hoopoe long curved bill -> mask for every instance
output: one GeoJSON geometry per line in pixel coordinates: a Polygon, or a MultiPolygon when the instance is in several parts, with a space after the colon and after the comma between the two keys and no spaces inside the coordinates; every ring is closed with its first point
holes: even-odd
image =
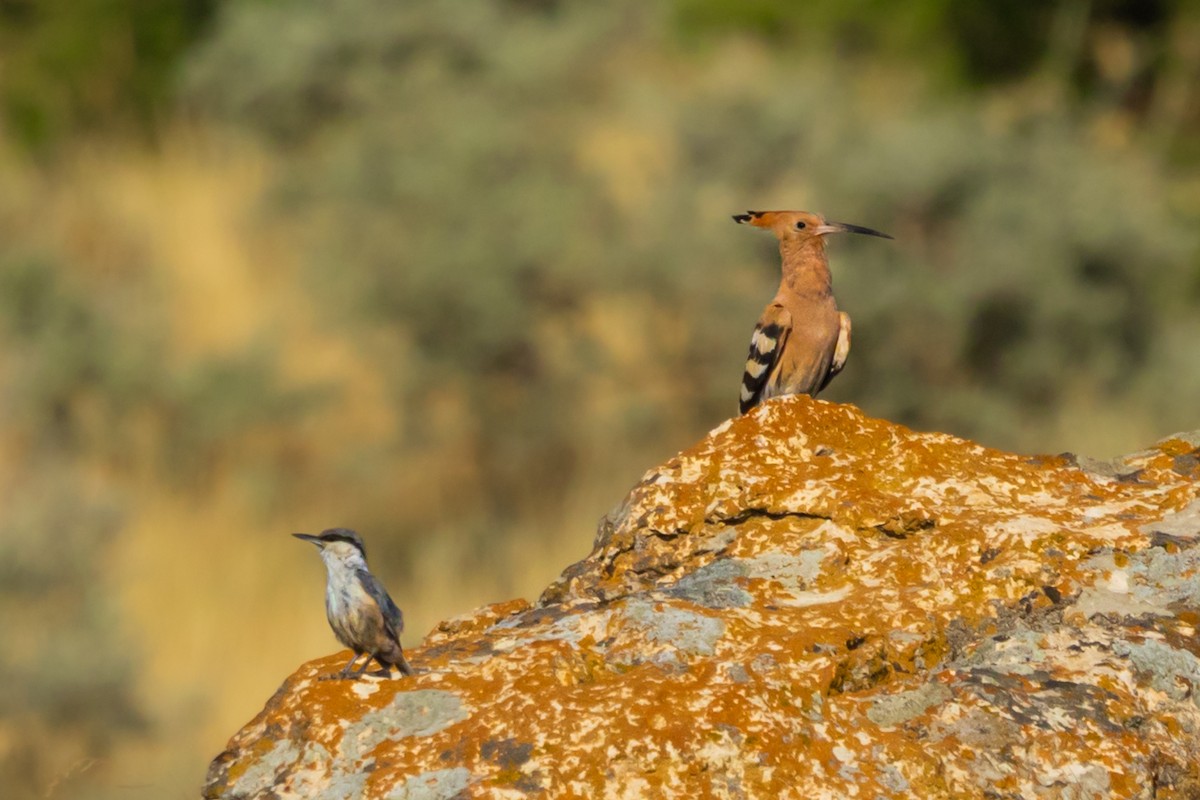
{"type": "Polygon", "coordinates": [[[771,230],[779,241],[783,277],[778,292],[765,309],[754,330],[740,390],[739,405],[741,413],[745,413],[766,398],[786,394],[818,394],[844,366],[850,349],[851,322],[849,315],[838,310],[832,291],[831,276],[825,251],[825,234],[850,232],[892,239],[890,235],[862,226],[826,221],[821,215],[802,211],[749,211],[732,217],[737,222],[771,230]]]}

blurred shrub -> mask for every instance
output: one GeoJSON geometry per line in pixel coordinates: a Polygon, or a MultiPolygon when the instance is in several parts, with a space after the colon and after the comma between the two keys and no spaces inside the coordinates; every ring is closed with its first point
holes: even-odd
{"type": "Polygon", "coordinates": [[[276,191],[277,211],[296,221],[312,253],[311,286],[324,301],[330,324],[366,333],[382,326],[409,340],[415,362],[388,375],[407,424],[382,459],[428,450],[471,462],[475,475],[453,518],[439,517],[439,527],[472,529],[481,544],[496,539],[495,530],[552,511],[584,471],[581,458],[601,460],[588,440],[627,440],[647,458],[658,456],[721,414],[728,400],[707,381],[692,382],[693,402],[672,408],[648,400],[653,384],[685,379],[690,369],[708,375],[723,332],[740,342],[750,321],[714,317],[712,324],[676,337],[669,330],[676,320],[711,307],[712,291],[699,285],[691,301],[686,287],[698,277],[687,262],[708,244],[686,234],[702,227],[686,197],[660,205],[634,235],[595,171],[580,159],[580,134],[613,87],[611,49],[638,28],[641,12],[629,5],[620,13],[579,4],[533,9],[503,4],[438,2],[404,7],[358,0],[333,13],[325,4],[301,2],[231,8],[219,35],[193,65],[187,97],[192,105],[246,125],[287,151],[291,170],[276,191]],[[625,294],[661,296],[670,319],[635,319],[646,331],[631,334],[635,353],[615,352],[594,327],[623,324],[625,294]],[[428,424],[438,406],[462,402],[467,415],[444,430],[428,424]],[[588,406],[596,391],[616,400],[618,414],[588,406]],[[255,45],[267,29],[283,44],[275,49],[255,45]]]}
{"type": "Polygon", "coordinates": [[[164,356],[159,316],[146,308],[147,286],[132,294],[128,279],[86,280],[50,256],[0,252],[0,347],[7,356],[0,365],[0,442],[7,457],[0,471],[0,500],[7,512],[0,524],[0,618],[6,635],[0,643],[0,782],[9,798],[72,797],[107,769],[106,757],[120,741],[152,732],[157,717],[134,698],[137,657],[121,626],[109,562],[111,549],[134,507],[121,482],[145,471],[194,494],[218,477],[261,470],[258,460],[273,458],[271,450],[238,449],[238,443],[263,426],[284,427],[321,398],[319,394],[281,390],[277,385],[272,350],[176,364],[164,356]]]}
{"type": "MultiPolygon", "coordinates": [[[[860,402],[876,413],[1015,446],[1033,446],[1070,385],[1113,396],[1153,394],[1143,378],[1164,355],[1152,343],[1197,301],[1177,288],[1195,285],[1195,236],[1167,205],[1172,175],[1149,153],[1103,146],[1092,135],[1088,119],[1014,98],[986,121],[974,106],[901,96],[890,102],[867,88],[872,75],[829,60],[779,59],[746,66],[744,51],[717,47],[695,55],[671,50],[672,26],[753,27],[785,38],[807,36],[806,25],[847,25],[851,13],[820,2],[798,17],[769,2],[734,7],[706,0],[677,5],[674,19],[636,4],[424,4],[397,10],[378,0],[353,0],[334,11],[316,1],[231,8],[218,35],[192,63],[188,101],[283,147],[294,167],[276,193],[279,212],[301,221],[313,251],[312,280],[337,324],[368,329],[381,324],[410,336],[421,361],[397,377],[397,400],[421,421],[447,389],[468,395],[477,455],[495,506],[510,504],[523,486],[551,487],[583,459],[604,458],[579,444],[595,375],[609,374],[622,412],[605,428],[612,438],[660,436],[665,450],[730,412],[747,329],[769,294],[775,263],[771,243],[728,227],[723,214],[771,198],[892,230],[898,244],[837,242],[832,249],[839,294],[857,322],[855,356],[830,396],[860,402]],[[647,330],[659,323],[671,333],[639,340],[636,366],[628,366],[588,321],[593,308],[605,325],[625,325],[617,309],[632,297],[654,298],[647,330]],[[752,259],[760,266],[751,285],[731,268],[752,259]],[[626,53],[659,53],[655,69],[626,53]],[[266,30],[287,46],[257,47],[266,30]],[[669,395],[646,400],[664,378],[669,395]]],[[[998,24],[1035,51],[1045,11],[955,5],[903,10],[896,25],[876,25],[870,12],[854,17],[881,37],[905,30],[934,34],[933,43],[975,52],[998,24]]],[[[1006,73],[976,53],[989,76],[1006,73]]],[[[430,435],[418,421],[410,437],[430,435]]]]}
{"type": "Polygon", "coordinates": [[[144,721],[133,695],[135,659],[122,634],[104,567],[104,555],[120,523],[120,502],[94,484],[75,458],[86,444],[77,413],[86,393],[118,403],[128,400],[142,373],[124,356],[111,328],[81,295],[62,285],[56,269],[41,259],[11,259],[0,266],[0,346],[9,355],[0,373],[5,451],[11,460],[0,473],[0,496],[7,511],[0,526],[0,615],[5,633],[0,660],[0,781],[10,798],[43,797],[52,785],[60,797],[72,794],[71,781],[110,751],[119,738],[142,730],[144,721]]]}
{"type": "Polygon", "coordinates": [[[120,522],[112,500],[92,493],[68,461],[52,458],[24,463],[21,476],[4,480],[0,493],[9,512],[0,526],[0,616],[5,632],[4,648],[0,648],[0,737],[5,742],[0,760],[0,781],[5,787],[5,796],[15,799],[79,796],[76,781],[90,771],[104,772],[101,762],[124,737],[144,733],[146,720],[134,696],[135,662],[116,615],[117,608],[103,568],[105,551],[120,522]]]}
{"type": "MultiPolygon", "coordinates": [[[[679,31],[688,39],[707,39],[739,32],[759,36],[785,51],[791,48],[841,53],[846,56],[898,59],[938,73],[940,77],[978,87],[1028,78],[1057,55],[1054,48],[1076,48],[1090,32],[1110,35],[1121,32],[1138,38],[1146,53],[1139,66],[1151,74],[1163,69],[1162,57],[1169,43],[1166,34],[1175,22],[1194,13],[1187,0],[1149,0],[1141,3],[1124,0],[1060,0],[1050,3],[1030,3],[1019,0],[922,0],[899,5],[878,0],[813,0],[801,7],[784,0],[674,0],[674,18],[679,31]]],[[[1089,54],[1076,53],[1080,90],[1094,90],[1085,77],[1096,77],[1096,65],[1089,54]]]]}
{"type": "Polygon", "coordinates": [[[157,116],[171,86],[176,60],[203,29],[218,0],[176,0],[167,3],[154,0],[0,0],[0,113],[11,138],[39,150],[67,134],[113,124],[135,122],[145,126],[157,116]]]}
{"type": "Polygon", "coordinates": [[[164,319],[142,304],[154,304],[154,293],[144,286],[133,292],[138,279],[90,284],[47,257],[12,255],[0,269],[0,339],[12,356],[0,380],[0,395],[4,400],[0,426],[18,433],[21,445],[34,453],[87,454],[121,469],[150,455],[153,469],[164,479],[199,487],[217,473],[213,466],[251,430],[264,424],[282,425],[299,418],[328,395],[323,389],[282,389],[277,381],[275,348],[264,345],[226,355],[173,362],[165,353],[164,319]],[[130,453],[130,435],[137,425],[153,430],[153,453],[130,453]]]}
{"type": "Polygon", "coordinates": [[[119,321],[81,287],[64,280],[64,269],[46,257],[11,254],[0,269],[0,333],[11,356],[3,381],[5,429],[24,431],[31,439],[25,443],[32,451],[86,451],[99,443],[87,439],[82,407],[94,401],[106,406],[100,415],[107,417],[126,412],[155,384],[153,346],[132,336],[123,336],[119,321]]]}

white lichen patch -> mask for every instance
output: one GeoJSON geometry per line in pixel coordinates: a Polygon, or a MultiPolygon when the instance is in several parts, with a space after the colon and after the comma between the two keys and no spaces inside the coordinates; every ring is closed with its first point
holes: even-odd
{"type": "Polygon", "coordinates": [[[1022,515],[1022,516],[1001,520],[991,525],[989,529],[990,536],[995,539],[1013,539],[1027,545],[1031,544],[1041,537],[1061,531],[1061,526],[1052,520],[1040,516],[1022,515]]]}
{"type": "Polygon", "coordinates": [[[797,592],[789,595],[776,598],[775,602],[779,605],[795,608],[804,608],[839,602],[843,600],[850,594],[852,587],[845,586],[836,590],[825,592],[797,592]]]}
{"type": "Polygon", "coordinates": [[[378,679],[374,680],[366,679],[360,679],[353,682],[351,689],[352,693],[357,696],[360,700],[366,700],[379,691],[379,683],[378,679]]]}
{"type": "Polygon", "coordinates": [[[955,478],[923,476],[916,480],[914,484],[908,488],[909,495],[914,498],[939,502],[952,502],[957,505],[969,508],[987,506],[995,503],[995,498],[975,483],[955,478]]]}

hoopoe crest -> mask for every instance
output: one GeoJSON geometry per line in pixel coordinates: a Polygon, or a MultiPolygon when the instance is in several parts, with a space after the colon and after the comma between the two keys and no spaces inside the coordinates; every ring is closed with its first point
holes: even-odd
{"type": "Polygon", "coordinates": [[[740,391],[740,412],[745,413],[767,398],[785,394],[818,394],[844,366],[850,349],[851,322],[849,315],[838,310],[832,291],[831,276],[825,251],[825,235],[833,233],[850,232],[892,239],[890,235],[862,226],[826,221],[821,215],[802,211],[750,211],[732,217],[735,221],[772,231],[778,239],[782,264],[782,278],[778,292],[765,309],[753,332],[740,391]]]}

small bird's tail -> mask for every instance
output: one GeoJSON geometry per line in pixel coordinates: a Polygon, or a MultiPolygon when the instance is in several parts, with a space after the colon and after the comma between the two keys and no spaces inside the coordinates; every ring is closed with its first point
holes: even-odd
{"type": "Polygon", "coordinates": [[[396,658],[394,664],[404,676],[413,676],[416,672],[407,661],[402,651],[398,647],[395,654],[396,658]]]}

